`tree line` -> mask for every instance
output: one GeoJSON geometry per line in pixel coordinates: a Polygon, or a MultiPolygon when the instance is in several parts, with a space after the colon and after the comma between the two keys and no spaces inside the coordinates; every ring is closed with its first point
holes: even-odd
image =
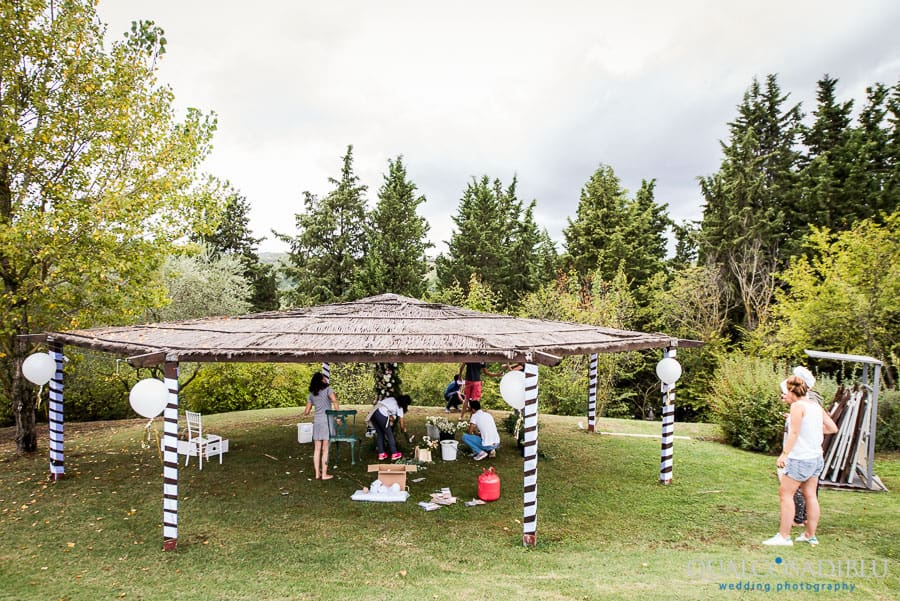
{"type": "MultiPolygon", "coordinates": [[[[173,92],[155,78],[167,44],[162,30],[151,21],[136,22],[122,40],[107,46],[92,1],[2,3],[0,62],[0,312],[0,393],[16,426],[19,451],[35,450],[36,392],[21,378],[20,363],[34,349],[19,336],[40,331],[261,311],[356,299],[386,291],[485,310],[667,333],[705,341],[704,349],[679,354],[691,376],[680,389],[681,418],[712,418],[707,382],[728,355],[739,354],[786,362],[803,360],[804,347],[872,355],[885,361],[887,383],[895,386],[900,326],[900,238],[898,234],[900,85],[871,84],[860,107],[836,97],[838,80],[827,75],[817,82],[816,104],[809,116],[782,91],[774,74],[750,83],[729,126],[718,171],[697,178],[704,201],[701,220],[674,224],[649,177],[633,192],[624,189],[612,166],[602,162],[581,188],[578,205],[557,244],[534,220],[538,200],[519,198],[517,177],[506,183],[486,175],[474,176],[462,190],[447,251],[429,262],[428,222],[416,212],[426,199],[409,176],[402,155],[390,159],[372,204],[354,169],[353,146],[348,147],[326,193],[303,192],[293,232],[272,232],[290,248],[284,265],[263,264],[248,225],[249,200],[227,182],[199,171],[215,136],[216,116],[191,109],[181,120],[175,116],[173,92]],[[666,243],[671,231],[676,239],[676,255],[667,258],[666,243]]],[[[607,415],[646,417],[658,401],[650,354],[630,353],[603,357],[600,402],[607,415]]],[[[561,367],[541,373],[544,410],[581,412],[586,368],[583,358],[567,358],[561,367]]]]}

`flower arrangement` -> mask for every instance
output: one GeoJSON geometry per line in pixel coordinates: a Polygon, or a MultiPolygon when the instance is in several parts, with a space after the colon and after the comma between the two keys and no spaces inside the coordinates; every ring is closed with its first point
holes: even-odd
{"type": "Polygon", "coordinates": [[[435,440],[428,436],[423,436],[417,444],[416,447],[419,449],[435,449],[439,446],[439,441],[435,440]]]}
{"type": "Polygon", "coordinates": [[[444,434],[454,434],[458,431],[467,429],[469,424],[467,420],[460,420],[455,422],[449,420],[445,417],[441,416],[430,416],[426,418],[426,425],[431,425],[444,434]]]}
{"type": "Polygon", "coordinates": [[[401,382],[399,375],[399,367],[397,363],[375,363],[374,386],[378,399],[389,397],[395,397],[399,395],[401,382]]]}

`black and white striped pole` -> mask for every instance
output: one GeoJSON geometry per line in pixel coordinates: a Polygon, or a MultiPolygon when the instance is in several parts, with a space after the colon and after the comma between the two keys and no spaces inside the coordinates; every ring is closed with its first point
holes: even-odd
{"type": "Polygon", "coordinates": [[[523,542],[524,546],[536,546],[537,489],[538,402],[538,365],[529,361],[525,363],[525,401],[523,410],[524,428],[524,475],[523,542]]]}
{"type": "Polygon", "coordinates": [[[58,342],[51,341],[49,345],[49,353],[55,364],[55,372],[49,382],[49,409],[48,413],[49,429],[50,477],[51,481],[56,481],[63,477],[65,471],[64,448],[64,424],[63,369],[64,364],[63,345],[58,342]]]}
{"type": "Polygon", "coordinates": [[[178,527],[178,362],[167,356],[163,369],[164,379],[148,378],[138,381],[132,388],[129,394],[129,401],[132,408],[136,413],[150,420],[147,425],[148,435],[154,419],[162,413],[163,419],[163,437],[162,441],[163,461],[163,522],[164,550],[173,550],[177,547],[178,527]]]}
{"type": "Polygon", "coordinates": [[[682,372],[681,366],[675,358],[676,350],[673,346],[664,351],[664,358],[656,365],[656,372],[661,382],[662,402],[662,427],[661,462],[659,480],[661,484],[667,485],[671,483],[673,475],[673,459],[675,403],[675,384],[680,377],[682,372]]]}
{"type": "Polygon", "coordinates": [[[167,391],[166,405],[163,411],[164,425],[163,444],[164,448],[163,461],[164,465],[163,498],[163,550],[175,550],[177,546],[178,532],[178,455],[177,450],[178,428],[178,362],[167,360],[164,365],[164,381],[167,391]]]}
{"type": "Polygon", "coordinates": [[[597,395],[598,373],[598,353],[590,354],[589,383],[588,414],[588,432],[594,432],[596,423],[596,405],[597,395]]]}
{"type": "Polygon", "coordinates": [[[50,353],[38,352],[34,353],[25,358],[21,365],[21,372],[23,377],[30,382],[38,386],[37,403],[39,403],[44,385],[50,383],[50,402],[48,407],[50,440],[50,481],[58,481],[64,474],[63,435],[62,386],[62,346],[54,343],[51,338],[50,353]]]}

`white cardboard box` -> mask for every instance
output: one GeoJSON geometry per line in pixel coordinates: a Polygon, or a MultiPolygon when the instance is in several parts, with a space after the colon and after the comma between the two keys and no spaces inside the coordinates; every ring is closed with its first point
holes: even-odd
{"type": "MultiPolygon", "coordinates": [[[[205,459],[229,452],[229,439],[222,439],[208,444],[205,450],[205,459]]],[[[184,440],[177,440],[177,450],[178,454],[196,456],[196,446],[191,444],[184,440]]]]}
{"type": "Polygon", "coordinates": [[[298,431],[297,438],[299,443],[308,443],[312,442],[313,430],[313,423],[297,423],[298,431]]]}

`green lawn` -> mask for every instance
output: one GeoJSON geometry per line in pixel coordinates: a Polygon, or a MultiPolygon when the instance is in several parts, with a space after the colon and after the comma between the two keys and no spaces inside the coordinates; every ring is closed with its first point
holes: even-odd
{"type": "MultiPolygon", "coordinates": [[[[0,441],[0,599],[466,599],[681,599],[836,598],[848,593],[777,591],[778,587],[853,586],[853,599],[900,599],[900,501],[895,493],[867,493],[821,490],[823,514],[818,547],[766,548],[759,542],[775,533],[778,519],[774,457],[746,453],[720,444],[715,425],[676,424],[676,434],[692,438],[675,442],[674,483],[658,485],[659,439],[588,434],[576,425],[585,418],[541,416],[537,548],[522,548],[522,463],[508,434],[497,459],[478,463],[461,455],[457,462],[437,461],[415,476],[426,480],[410,484],[411,498],[406,504],[351,502],[350,494],[373,479],[365,465],[374,461],[370,442],[365,443],[363,463],[352,467],[343,448],[332,481],[312,481],[311,446],[295,442],[299,409],[278,409],[205,416],[205,427],[230,439],[231,449],[220,466],[215,460],[200,472],[194,464],[180,470],[180,536],[177,552],[162,552],[161,463],[156,449],[141,447],[145,423],[137,420],[99,425],[67,425],[65,479],[49,484],[46,452],[34,457],[15,457],[8,430],[0,441]],[[502,478],[501,499],[483,506],[466,507],[461,502],[475,497],[478,474],[493,464],[502,478]],[[416,504],[446,485],[461,499],[459,504],[426,513],[416,504]],[[769,587],[769,593],[720,590],[721,584],[769,587]]],[[[878,456],[875,471],[892,491],[900,490],[900,455],[878,456]]],[[[658,434],[660,423],[600,420],[598,430],[658,434]]],[[[424,418],[437,409],[416,407],[410,412],[410,432],[424,434],[424,418]]]]}

